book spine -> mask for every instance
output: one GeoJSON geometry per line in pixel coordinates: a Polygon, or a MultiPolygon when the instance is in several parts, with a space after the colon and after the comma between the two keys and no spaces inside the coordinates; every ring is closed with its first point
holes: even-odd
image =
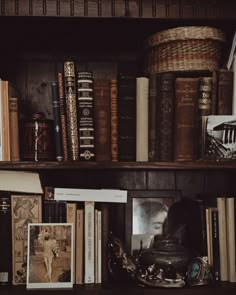
{"type": "Polygon", "coordinates": [[[236,115],[236,54],[233,59],[233,63],[232,68],[234,74],[233,75],[233,91],[232,106],[232,114],[235,115],[236,115]]]}
{"type": "Polygon", "coordinates": [[[109,280],[108,261],[108,252],[109,232],[109,205],[106,203],[102,203],[101,206],[102,218],[101,223],[102,231],[101,229],[102,239],[102,259],[101,257],[102,263],[102,281],[103,283],[107,283],[109,280]]]}
{"type": "Polygon", "coordinates": [[[62,139],[63,153],[63,157],[64,161],[67,161],[68,159],[68,147],[67,130],[66,113],[65,108],[65,104],[64,87],[63,78],[63,74],[59,72],[58,75],[58,91],[60,106],[60,112],[61,130],[62,139]]]}
{"type": "Polygon", "coordinates": [[[110,81],[110,85],[111,105],[111,160],[114,161],[118,161],[118,90],[117,81],[118,80],[114,79],[110,81]]]}
{"type": "Polygon", "coordinates": [[[77,216],[76,235],[76,278],[75,283],[78,284],[82,284],[84,283],[83,272],[84,267],[83,263],[84,259],[83,252],[84,254],[84,210],[82,209],[77,209],[77,216]]]}
{"type": "MultiPolygon", "coordinates": [[[[73,225],[73,236],[74,246],[73,244],[75,256],[76,258],[76,249],[77,251],[76,244],[76,226],[77,208],[77,204],[75,203],[71,203],[67,202],[66,205],[66,222],[68,223],[72,223],[73,225]]],[[[73,263],[73,283],[75,283],[76,265],[77,264],[73,263]]]]}
{"type": "Polygon", "coordinates": [[[69,155],[69,159],[75,161],[79,159],[79,152],[78,135],[77,114],[76,91],[75,70],[75,66],[74,62],[70,61],[66,61],[65,63],[64,61],[64,77],[65,89],[66,109],[67,121],[68,139],[69,155]]]}
{"type": "Polygon", "coordinates": [[[12,245],[11,223],[11,203],[9,194],[4,192],[1,192],[0,197],[0,231],[1,249],[0,270],[0,285],[10,285],[12,281],[12,251],[11,253],[12,245]]]}
{"type": "Polygon", "coordinates": [[[4,155],[3,152],[3,116],[2,101],[3,97],[2,99],[2,81],[0,78],[0,161],[3,161],[4,160],[3,155],[4,155]]]}
{"type": "Polygon", "coordinates": [[[174,161],[192,161],[196,159],[196,119],[197,103],[196,105],[198,94],[198,78],[176,78],[175,87],[175,122],[174,145],[174,161]]]}
{"type": "Polygon", "coordinates": [[[219,222],[219,240],[220,260],[220,277],[221,281],[228,281],[229,276],[228,275],[228,266],[227,247],[227,236],[226,217],[226,201],[224,197],[218,197],[217,199],[217,203],[219,222]]]}
{"type": "Polygon", "coordinates": [[[19,119],[18,112],[18,98],[16,97],[9,97],[9,110],[10,130],[10,151],[11,161],[18,161],[20,160],[19,141],[19,124],[18,117],[19,119]]]}
{"type": "Polygon", "coordinates": [[[216,115],[218,111],[218,106],[217,108],[218,100],[218,77],[217,70],[214,70],[212,73],[212,108],[211,113],[212,115],[216,115]]]}
{"type": "Polygon", "coordinates": [[[219,227],[218,212],[217,208],[212,208],[211,212],[212,230],[212,256],[213,262],[212,264],[215,280],[219,281],[220,279],[220,261],[219,242],[219,227]]]}
{"type": "Polygon", "coordinates": [[[62,161],[63,159],[63,153],[62,140],[61,131],[60,112],[60,102],[58,92],[58,84],[57,82],[53,82],[51,83],[52,95],[52,106],[53,112],[54,136],[55,140],[56,156],[56,160],[58,161],[62,161]]]}
{"type": "Polygon", "coordinates": [[[95,117],[95,138],[96,160],[99,161],[111,161],[111,109],[110,86],[110,80],[106,79],[95,79],[94,84],[94,99],[95,99],[94,103],[95,117]]]}
{"type": "Polygon", "coordinates": [[[175,82],[175,75],[172,73],[161,73],[160,76],[158,88],[157,119],[159,123],[157,127],[157,139],[158,161],[173,161],[173,155],[174,149],[173,145],[174,131],[173,133],[174,127],[174,112],[175,82]]]}
{"type": "Polygon", "coordinates": [[[12,229],[12,244],[13,266],[13,284],[17,285],[22,284],[26,284],[26,278],[25,274],[27,269],[27,241],[28,223],[38,223],[42,222],[42,204],[41,195],[19,195],[11,194],[11,207],[12,229]]]}
{"type": "Polygon", "coordinates": [[[5,161],[9,161],[11,160],[10,153],[10,135],[9,116],[9,106],[8,87],[8,81],[4,81],[2,80],[2,123],[3,141],[2,139],[3,151],[3,160],[5,161]]]}
{"type": "Polygon", "coordinates": [[[94,124],[95,126],[94,119],[94,98],[93,85],[92,72],[77,72],[77,92],[78,120],[79,142],[79,159],[82,161],[95,161],[95,143],[94,124]]]}
{"type": "Polygon", "coordinates": [[[148,95],[149,83],[149,79],[145,77],[137,77],[136,80],[136,133],[136,161],[148,161],[148,95]]]}
{"type": "Polygon", "coordinates": [[[156,114],[157,110],[157,98],[158,100],[157,93],[157,75],[158,74],[154,73],[150,74],[149,83],[149,88],[148,117],[148,128],[149,132],[148,137],[149,143],[148,141],[149,157],[149,161],[153,162],[157,160],[157,144],[156,140],[157,130],[156,132],[158,121],[157,123],[157,118],[156,114]]]}
{"type": "Polygon", "coordinates": [[[97,252],[98,256],[98,260],[97,258],[98,263],[97,280],[98,284],[101,284],[102,282],[102,214],[101,210],[98,210],[98,217],[97,221],[98,225],[98,250],[97,252]]]}
{"type": "Polygon", "coordinates": [[[133,74],[127,74],[124,72],[120,72],[118,79],[118,157],[119,161],[136,161],[136,76],[133,74]]]}
{"type": "Polygon", "coordinates": [[[236,243],[235,234],[235,198],[229,197],[231,198],[226,198],[226,216],[227,236],[227,244],[228,264],[228,278],[229,282],[236,282],[236,256],[235,249],[236,251],[236,246],[235,241],[236,243]]]}
{"type": "Polygon", "coordinates": [[[231,115],[232,113],[232,109],[233,89],[233,71],[229,70],[221,69],[218,72],[218,110],[217,114],[220,115],[231,115]]]}
{"type": "Polygon", "coordinates": [[[94,228],[95,210],[95,203],[90,201],[86,201],[85,204],[85,233],[84,231],[85,239],[85,251],[84,255],[85,267],[85,278],[84,280],[85,284],[95,283],[95,266],[94,262],[95,258],[95,247],[94,234],[95,226],[94,228]]]}

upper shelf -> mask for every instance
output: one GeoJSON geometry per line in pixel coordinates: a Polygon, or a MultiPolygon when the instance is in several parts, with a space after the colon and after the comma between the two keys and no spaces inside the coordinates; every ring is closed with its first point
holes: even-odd
{"type": "Polygon", "coordinates": [[[212,19],[217,18],[229,18],[236,19],[235,10],[236,12],[236,1],[232,0],[225,1],[223,0],[210,0],[206,1],[202,0],[158,0],[154,1],[150,0],[87,0],[44,0],[40,1],[32,0],[2,0],[1,3],[0,15],[5,16],[42,16],[65,17],[120,17],[143,18],[154,18],[163,19],[167,18],[171,19],[202,18],[208,18],[212,19]]]}
{"type": "Polygon", "coordinates": [[[236,161],[234,160],[232,161],[207,161],[185,162],[82,162],[76,161],[54,162],[28,162],[24,161],[14,162],[0,162],[0,169],[9,170],[73,170],[207,170],[232,169],[236,169],[236,161]]]}

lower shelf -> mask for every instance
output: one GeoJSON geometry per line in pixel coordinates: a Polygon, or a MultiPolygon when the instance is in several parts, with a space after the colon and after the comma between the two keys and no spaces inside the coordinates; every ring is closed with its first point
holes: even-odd
{"type": "MultiPolygon", "coordinates": [[[[57,294],[67,294],[94,295],[112,295],[116,294],[129,295],[155,295],[153,294],[164,295],[172,294],[191,295],[197,294],[206,295],[213,294],[215,295],[220,294],[235,295],[236,289],[236,283],[221,283],[223,282],[212,285],[214,286],[204,286],[177,288],[165,289],[167,288],[146,288],[135,286],[127,286],[124,284],[104,286],[102,285],[98,285],[74,286],[74,288],[70,290],[58,290],[53,289],[41,290],[36,290],[30,291],[36,294],[44,294],[49,292],[53,292],[57,294]]],[[[25,286],[0,286],[0,295],[22,295],[30,293],[27,291],[25,286]]]]}

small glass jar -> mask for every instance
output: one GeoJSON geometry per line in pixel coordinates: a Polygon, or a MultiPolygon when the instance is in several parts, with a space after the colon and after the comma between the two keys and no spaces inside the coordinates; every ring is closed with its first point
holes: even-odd
{"type": "Polygon", "coordinates": [[[29,119],[25,119],[22,123],[22,159],[28,161],[48,161],[53,160],[53,121],[45,118],[44,114],[40,112],[35,112],[29,119]]]}

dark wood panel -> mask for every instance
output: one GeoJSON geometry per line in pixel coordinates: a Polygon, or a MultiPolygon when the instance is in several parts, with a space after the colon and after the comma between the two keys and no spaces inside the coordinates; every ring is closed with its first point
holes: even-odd
{"type": "Polygon", "coordinates": [[[209,194],[213,194],[217,197],[218,196],[227,196],[227,195],[231,196],[235,196],[235,172],[218,170],[220,171],[208,171],[204,173],[205,175],[205,192],[209,194]]]}
{"type": "Polygon", "coordinates": [[[147,172],[147,175],[148,189],[153,190],[174,190],[176,189],[175,178],[175,172],[173,171],[154,171],[150,172],[147,172]]]}
{"type": "Polygon", "coordinates": [[[181,191],[181,195],[184,197],[192,198],[203,192],[204,192],[205,186],[205,181],[203,173],[202,173],[198,171],[177,171],[176,174],[176,189],[181,191]]]}

